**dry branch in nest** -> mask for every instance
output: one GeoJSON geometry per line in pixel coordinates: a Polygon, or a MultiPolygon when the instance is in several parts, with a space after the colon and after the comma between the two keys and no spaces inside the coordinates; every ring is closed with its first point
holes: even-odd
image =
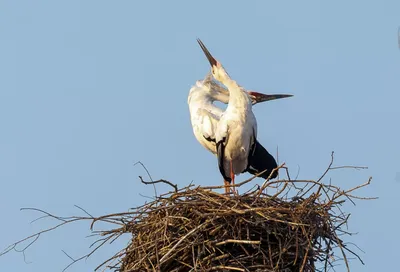
{"type": "MultiPolygon", "coordinates": [[[[342,236],[349,234],[344,228],[349,218],[347,214],[341,211],[340,207],[346,200],[369,199],[355,196],[354,191],[369,184],[371,180],[347,191],[330,184],[323,184],[322,180],[328,171],[339,168],[332,166],[332,162],[321,178],[316,181],[310,180],[291,180],[288,174],[286,179],[273,181],[267,180],[257,188],[239,195],[219,194],[213,190],[221,187],[197,187],[193,185],[180,189],[171,183],[164,180],[156,181],[150,183],[165,182],[174,188],[173,192],[158,196],[155,200],[128,212],[95,217],[89,215],[82,217],[61,218],[44,212],[48,216],[61,221],[57,227],[80,220],[91,220],[91,228],[99,221],[116,224],[116,228],[96,233],[101,236],[90,253],[81,258],[89,257],[101,246],[116,239],[126,232],[133,236],[129,245],[96,268],[107,268],[121,272],[136,271],[285,271],[328,271],[337,262],[342,261],[350,272],[347,254],[350,254],[361,260],[346,244],[342,236]],[[267,194],[265,190],[271,191],[273,187],[275,194],[267,194]]],[[[44,232],[54,229],[54,227],[20,241],[8,248],[6,252],[12,250],[20,243],[30,238],[35,239],[44,232]]],[[[253,178],[235,186],[239,187],[246,183],[250,182],[253,178]]]]}

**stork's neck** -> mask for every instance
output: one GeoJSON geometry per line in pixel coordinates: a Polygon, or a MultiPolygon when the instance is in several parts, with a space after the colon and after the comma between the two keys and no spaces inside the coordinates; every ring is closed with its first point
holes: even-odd
{"type": "Polygon", "coordinates": [[[227,110],[231,109],[236,108],[244,110],[251,109],[252,107],[252,103],[250,98],[246,92],[237,84],[237,82],[232,79],[220,63],[219,65],[213,66],[212,70],[214,78],[226,86],[229,92],[229,101],[228,105],[227,110]]]}
{"type": "Polygon", "coordinates": [[[213,101],[211,102],[217,101],[221,102],[225,104],[228,104],[229,100],[229,91],[215,82],[211,81],[210,84],[209,95],[213,101]]]}
{"type": "Polygon", "coordinates": [[[229,101],[227,110],[232,107],[236,108],[240,108],[244,110],[250,109],[250,111],[252,107],[252,103],[247,93],[244,91],[242,89],[235,81],[227,77],[226,77],[222,83],[228,88],[229,92],[229,101]]]}

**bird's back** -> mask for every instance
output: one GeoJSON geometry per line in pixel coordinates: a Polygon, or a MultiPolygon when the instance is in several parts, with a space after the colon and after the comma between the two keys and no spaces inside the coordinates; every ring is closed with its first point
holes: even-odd
{"type": "Polygon", "coordinates": [[[213,104],[214,100],[209,94],[209,89],[212,85],[208,85],[207,76],[206,79],[202,81],[197,81],[196,84],[190,90],[188,98],[188,102],[191,122],[194,134],[199,143],[208,150],[214,154],[216,153],[215,134],[217,124],[223,112],[222,110],[213,104]]]}

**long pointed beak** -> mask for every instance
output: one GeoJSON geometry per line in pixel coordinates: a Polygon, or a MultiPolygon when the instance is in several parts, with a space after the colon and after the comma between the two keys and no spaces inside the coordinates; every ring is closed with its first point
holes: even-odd
{"type": "Polygon", "coordinates": [[[211,66],[217,66],[218,62],[217,61],[211,54],[200,39],[197,39],[197,43],[198,42],[200,46],[207,58],[211,66]]]}
{"type": "Polygon", "coordinates": [[[255,104],[268,101],[284,98],[292,97],[294,95],[284,94],[273,94],[269,95],[261,93],[251,91],[247,91],[250,96],[252,100],[252,103],[255,104]]]}

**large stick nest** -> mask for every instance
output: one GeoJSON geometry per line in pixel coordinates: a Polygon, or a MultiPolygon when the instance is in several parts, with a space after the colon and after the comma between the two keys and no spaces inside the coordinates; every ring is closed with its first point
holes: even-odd
{"type": "Polygon", "coordinates": [[[330,240],[339,243],[330,224],[330,218],[329,209],[320,204],[316,203],[316,194],[309,198],[286,201],[276,197],[260,194],[256,191],[249,194],[234,196],[223,195],[201,188],[194,188],[171,194],[165,198],[161,198],[142,209],[142,213],[127,225],[127,229],[134,236],[122,262],[121,271],[150,271],[159,266],[162,271],[199,271],[222,270],[253,271],[280,271],[287,268],[291,271],[300,271],[300,266],[306,271],[313,271],[314,263],[318,257],[325,256],[326,247],[320,243],[330,240]]]}
{"type": "MultiPolygon", "coordinates": [[[[289,199],[281,195],[290,184],[286,183],[285,189],[272,196],[264,193],[259,188],[241,195],[228,195],[216,193],[208,188],[197,187],[192,189],[188,188],[166,195],[140,208],[137,215],[127,226],[127,231],[132,233],[132,242],[126,250],[120,267],[120,271],[177,271],[308,271],[315,271],[316,260],[329,263],[333,247],[345,248],[343,241],[338,238],[337,233],[348,218],[344,214],[334,215],[331,211],[342,201],[333,200],[321,201],[321,193],[323,186],[319,185],[317,191],[304,198],[299,194],[289,199]]],[[[277,182],[269,182],[267,187],[277,182]]]]}
{"type": "MultiPolygon", "coordinates": [[[[89,216],[73,217],[58,217],[43,211],[34,209],[61,222],[57,225],[26,238],[12,245],[5,252],[9,251],[30,238],[36,239],[43,233],[69,223],[82,220],[92,220],[91,229],[99,221],[118,225],[119,227],[94,233],[102,236],[89,254],[77,259],[71,258],[73,263],[91,255],[107,242],[111,242],[127,232],[132,237],[128,246],[100,265],[97,269],[103,266],[120,272],[149,271],[169,271],[173,272],[198,271],[327,271],[334,266],[334,262],[342,261],[350,271],[347,252],[358,258],[358,255],[349,249],[342,236],[349,233],[344,228],[350,216],[340,210],[340,206],[347,200],[353,202],[355,190],[368,185],[370,181],[348,190],[344,190],[330,184],[323,184],[321,180],[329,170],[341,168],[332,166],[332,161],[323,176],[316,181],[310,180],[291,180],[290,178],[273,181],[267,179],[262,185],[241,194],[221,194],[214,191],[222,186],[208,187],[197,187],[193,185],[180,189],[168,181],[162,180],[144,183],[164,182],[169,184],[174,188],[173,192],[158,196],[151,202],[127,212],[94,217],[81,208],[89,216]]],[[[235,186],[237,188],[251,181],[251,179],[235,186]]]]}

